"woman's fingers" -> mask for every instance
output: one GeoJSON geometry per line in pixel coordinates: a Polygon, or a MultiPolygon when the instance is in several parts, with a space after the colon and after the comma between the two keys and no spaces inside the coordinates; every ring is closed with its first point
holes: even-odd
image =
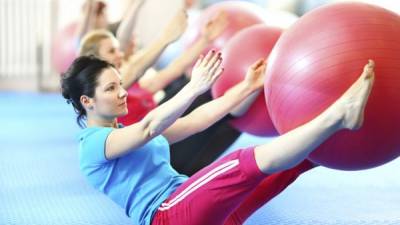
{"type": "Polygon", "coordinates": [[[202,66],[206,67],[208,64],[208,63],[213,56],[214,56],[215,52],[215,50],[211,50],[211,52],[210,50],[204,58],[200,66],[202,66]]]}

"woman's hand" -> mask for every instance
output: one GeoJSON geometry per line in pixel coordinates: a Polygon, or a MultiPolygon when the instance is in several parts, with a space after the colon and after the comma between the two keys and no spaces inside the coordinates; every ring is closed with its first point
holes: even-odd
{"type": "Polygon", "coordinates": [[[205,25],[202,30],[202,37],[204,37],[208,42],[212,41],[220,35],[221,35],[228,25],[229,23],[228,19],[228,15],[225,11],[221,11],[205,25]]]}
{"type": "Polygon", "coordinates": [[[263,87],[264,82],[266,65],[267,65],[266,59],[260,59],[255,62],[249,67],[245,76],[244,81],[248,86],[252,90],[257,90],[263,87]]]}
{"type": "Polygon", "coordinates": [[[188,85],[190,85],[191,89],[199,95],[209,90],[211,86],[221,74],[223,72],[223,68],[221,66],[222,60],[220,51],[218,53],[214,50],[210,50],[205,57],[200,56],[195,65],[192,71],[191,79],[188,85]]]}

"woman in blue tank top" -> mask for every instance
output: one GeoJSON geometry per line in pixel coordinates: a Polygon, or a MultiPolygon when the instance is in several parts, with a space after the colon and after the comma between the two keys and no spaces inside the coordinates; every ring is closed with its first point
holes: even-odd
{"type": "Polygon", "coordinates": [[[301,173],[313,167],[310,162],[304,160],[317,146],[339,130],[348,129],[357,129],[362,125],[364,109],[374,81],[374,64],[371,60],[365,67],[359,79],[333,104],[313,120],[275,139],[269,143],[236,151],[213,163],[189,178],[179,174],[170,166],[169,145],[203,130],[223,117],[263,86],[263,76],[267,61],[260,59],[249,68],[244,80],[226,92],[223,96],[201,106],[185,117],[179,118],[196,97],[207,91],[222,72],[221,64],[222,60],[220,53],[211,50],[205,57],[200,57],[193,69],[190,82],[171,99],[148,113],[141,121],[126,127],[117,124],[116,118],[127,113],[126,100],[127,93],[122,87],[120,75],[113,65],[93,57],[79,57],[63,76],[61,82],[63,95],[73,106],[78,115],[77,122],[84,128],[79,135],[80,151],[80,167],[90,184],[124,208],[135,224],[146,225],[150,224],[201,225],[241,224],[255,211],[266,202],[281,191],[301,173]]]}

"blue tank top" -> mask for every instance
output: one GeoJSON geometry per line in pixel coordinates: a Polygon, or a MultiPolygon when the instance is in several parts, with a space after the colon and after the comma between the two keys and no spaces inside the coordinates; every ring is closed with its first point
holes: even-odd
{"type": "Polygon", "coordinates": [[[169,145],[166,139],[161,135],[154,138],[144,145],[117,159],[109,160],[105,159],[105,146],[106,140],[113,128],[99,127],[91,127],[82,130],[79,134],[80,150],[80,168],[91,185],[111,198],[112,200],[125,209],[126,214],[133,219],[134,224],[149,225],[154,214],[163,201],[175,191],[177,187],[187,180],[187,176],[178,174],[170,165],[170,160],[169,145]]]}

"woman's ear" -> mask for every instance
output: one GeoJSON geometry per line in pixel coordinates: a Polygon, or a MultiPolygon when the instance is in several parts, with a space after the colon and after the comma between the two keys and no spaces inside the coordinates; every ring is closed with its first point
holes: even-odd
{"type": "Polygon", "coordinates": [[[91,98],[85,95],[83,95],[80,97],[80,101],[82,105],[85,109],[86,110],[92,110],[93,108],[93,102],[91,98]]]}

